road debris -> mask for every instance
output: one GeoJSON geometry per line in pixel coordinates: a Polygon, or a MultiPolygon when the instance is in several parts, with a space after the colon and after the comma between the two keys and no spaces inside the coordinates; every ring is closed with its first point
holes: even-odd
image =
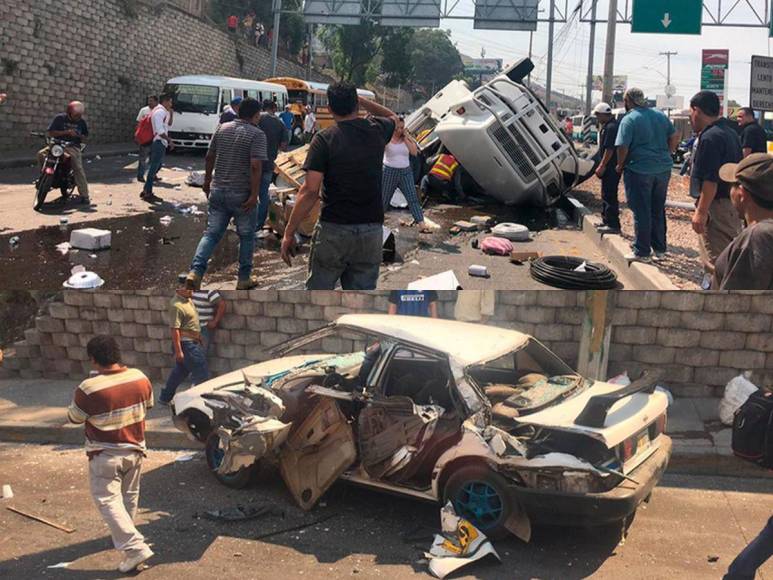
{"type": "Polygon", "coordinates": [[[69,568],[70,565],[74,563],[75,562],[60,562],[58,563],[53,565],[47,566],[47,569],[52,569],[69,568]]]}
{"type": "Polygon", "coordinates": [[[506,256],[511,254],[514,249],[513,244],[507,239],[494,236],[488,236],[480,244],[480,248],[485,254],[506,256]]]}
{"type": "Polygon", "coordinates": [[[314,526],[315,526],[340,516],[337,512],[314,520],[312,521],[295,526],[256,536],[253,540],[260,540],[290,532],[301,530],[314,526]]]}
{"type": "Polygon", "coordinates": [[[513,251],[510,255],[510,261],[515,264],[520,265],[525,262],[534,260],[540,258],[541,254],[539,252],[525,251],[513,251]]]}
{"type": "Polygon", "coordinates": [[[272,504],[251,504],[253,505],[231,507],[215,510],[206,511],[200,514],[197,514],[193,517],[201,517],[215,521],[228,521],[226,522],[253,520],[269,515],[285,517],[285,511],[272,504]]]}
{"type": "Polygon", "coordinates": [[[193,171],[186,177],[185,183],[190,186],[197,187],[203,187],[205,179],[205,171],[193,171]]]}
{"type": "Polygon", "coordinates": [[[41,517],[18,509],[11,506],[7,506],[6,509],[27,518],[47,525],[64,532],[69,533],[74,533],[76,530],[73,528],[68,528],[56,523],[41,517]]]}
{"type": "Polygon", "coordinates": [[[453,227],[458,228],[460,231],[465,232],[478,231],[478,225],[470,221],[463,220],[459,220],[453,224],[453,227]]]}
{"type": "Polygon", "coordinates": [[[87,290],[99,288],[106,282],[95,273],[87,271],[85,267],[79,264],[72,269],[70,278],[63,283],[63,287],[70,289],[74,289],[87,290]]]}
{"type": "Polygon", "coordinates": [[[70,247],[92,251],[110,248],[112,235],[111,231],[94,228],[83,228],[85,229],[72,230],[70,238],[70,247]]]}
{"type": "Polygon", "coordinates": [[[18,246],[20,242],[20,240],[19,236],[14,236],[9,239],[9,243],[12,249],[18,246]]]}
{"type": "Polygon", "coordinates": [[[197,452],[193,452],[189,453],[184,453],[186,454],[179,455],[175,458],[175,462],[187,462],[197,458],[200,454],[197,452]]]}
{"type": "Polygon", "coordinates": [[[500,557],[487,537],[471,523],[457,515],[452,505],[449,501],[441,510],[441,534],[436,534],[430,551],[424,554],[429,560],[429,570],[435,576],[441,579],[461,568],[484,558],[489,555],[493,555],[501,562],[500,557]]]}
{"type": "Polygon", "coordinates": [[[498,237],[501,237],[514,242],[523,242],[530,241],[530,231],[527,227],[520,224],[510,223],[501,223],[492,228],[492,234],[498,237]]]}
{"type": "Polygon", "coordinates": [[[408,202],[401,190],[398,188],[395,192],[390,202],[390,207],[397,209],[404,209],[408,207],[408,202]]]}
{"type": "Polygon", "coordinates": [[[70,251],[72,247],[70,243],[68,242],[63,242],[55,246],[56,249],[60,254],[65,255],[70,252],[70,251]]]}
{"type": "Polygon", "coordinates": [[[473,277],[487,278],[491,277],[489,273],[486,266],[478,265],[471,265],[468,270],[468,274],[473,277]]]}
{"type": "Polygon", "coordinates": [[[453,270],[448,271],[420,279],[410,283],[407,288],[409,290],[458,290],[462,288],[453,270]]]}
{"type": "Polygon", "coordinates": [[[2,487],[2,499],[6,500],[9,499],[13,498],[14,496],[11,485],[9,484],[4,484],[2,487]]]}
{"type": "Polygon", "coordinates": [[[172,222],[173,218],[169,215],[165,215],[159,219],[159,221],[162,225],[167,226],[172,222]]]}

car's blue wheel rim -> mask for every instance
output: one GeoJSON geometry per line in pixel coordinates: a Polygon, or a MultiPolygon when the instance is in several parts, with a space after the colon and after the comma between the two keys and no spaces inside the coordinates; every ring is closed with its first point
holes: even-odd
{"type": "Polygon", "coordinates": [[[220,466],[224,458],[225,452],[217,445],[212,447],[210,451],[210,461],[213,471],[217,470],[220,466]]]}
{"type": "Polygon", "coordinates": [[[499,523],[504,513],[504,502],[498,491],[494,487],[487,483],[479,481],[469,481],[457,493],[453,501],[457,514],[468,520],[481,530],[491,529],[499,523]]]}

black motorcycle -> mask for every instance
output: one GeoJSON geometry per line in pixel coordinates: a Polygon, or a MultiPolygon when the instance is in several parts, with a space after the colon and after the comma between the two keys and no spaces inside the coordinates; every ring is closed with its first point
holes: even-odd
{"type": "Polygon", "coordinates": [[[53,138],[47,138],[43,133],[32,133],[33,136],[45,138],[48,145],[45,159],[41,167],[40,175],[35,182],[36,192],[33,207],[38,212],[45,202],[46,197],[52,189],[59,189],[62,196],[61,202],[65,202],[72,194],[76,186],[70,154],[65,150],[69,147],[76,147],[83,150],[83,146],[65,139],[53,138]]]}

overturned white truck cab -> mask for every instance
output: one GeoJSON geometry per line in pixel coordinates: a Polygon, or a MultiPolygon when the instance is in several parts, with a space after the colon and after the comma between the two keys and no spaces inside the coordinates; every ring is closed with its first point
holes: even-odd
{"type": "Polygon", "coordinates": [[[450,152],[484,193],[508,205],[524,205],[547,206],[554,204],[564,194],[591,175],[594,168],[593,162],[580,157],[572,144],[559,128],[540,99],[523,81],[535,66],[528,58],[511,65],[500,75],[472,92],[463,81],[452,81],[406,120],[407,129],[418,138],[422,152],[428,157],[443,150],[450,152]]]}

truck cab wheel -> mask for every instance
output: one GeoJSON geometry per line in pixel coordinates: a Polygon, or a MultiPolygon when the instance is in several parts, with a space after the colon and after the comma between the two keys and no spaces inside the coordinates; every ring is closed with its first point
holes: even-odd
{"type": "Polygon", "coordinates": [[[459,468],[452,473],[447,482],[444,491],[444,504],[451,501],[458,515],[468,520],[487,536],[491,538],[502,538],[507,536],[511,533],[504,526],[513,511],[508,482],[503,477],[486,466],[475,464],[468,464],[459,468]]]}
{"type": "Polygon", "coordinates": [[[224,451],[220,449],[220,435],[214,430],[208,437],[206,441],[205,454],[208,466],[219,482],[227,487],[235,489],[242,489],[248,485],[257,467],[257,462],[251,466],[229,474],[221,474],[216,471],[224,459],[224,451]]]}

